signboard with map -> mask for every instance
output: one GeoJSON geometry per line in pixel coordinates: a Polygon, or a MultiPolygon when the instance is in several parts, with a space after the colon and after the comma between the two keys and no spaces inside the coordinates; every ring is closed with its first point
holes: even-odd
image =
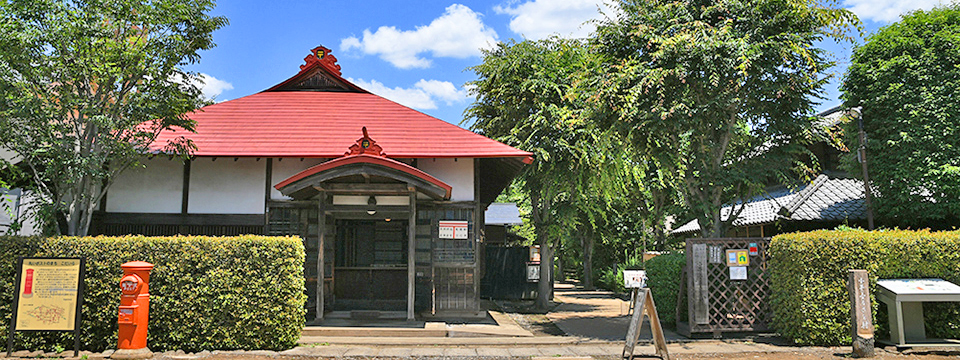
{"type": "Polygon", "coordinates": [[[80,321],[79,311],[82,303],[84,258],[20,258],[18,264],[16,293],[14,299],[14,309],[10,327],[10,333],[17,331],[70,331],[77,332],[80,321]]]}

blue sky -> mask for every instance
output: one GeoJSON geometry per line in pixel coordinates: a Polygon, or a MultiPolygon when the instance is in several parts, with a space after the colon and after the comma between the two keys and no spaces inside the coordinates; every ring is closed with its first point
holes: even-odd
{"type": "MultiPolygon", "coordinates": [[[[576,37],[588,36],[592,29],[585,21],[599,17],[598,8],[606,8],[602,0],[502,0],[474,1],[299,1],[287,0],[267,1],[221,0],[213,14],[228,17],[230,24],[214,33],[216,48],[202,53],[202,60],[189,68],[203,73],[205,94],[219,101],[234,99],[261,91],[296,74],[309,50],[318,45],[329,47],[341,66],[344,77],[372,92],[452,123],[460,124],[463,111],[471,102],[462,86],[475,77],[467,68],[480,62],[480,49],[490,47],[498,41],[544,38],[554,33],[576,37]]],[[[853,11],[863,20],[866,35],[898,19],[900,14],[915,9],[930,9],[941,0],[838,0],[840,5],[853,11]]],[[[848,63],[852,45],[827,43],[822,45],[836,55],[839,65],[831,71],[837,75],[826,89],[827,100],[817,108],[822,111],[839,103],[838,79],[848,63]]]]}

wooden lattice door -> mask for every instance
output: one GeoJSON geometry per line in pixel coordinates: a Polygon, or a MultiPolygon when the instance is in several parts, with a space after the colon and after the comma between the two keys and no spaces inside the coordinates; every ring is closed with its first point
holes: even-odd
{"type": "Polygon", "coordinates": [[[768,253],[770,238],[701,238],[686,240],[686,251],[685,284],[688,314],[688,322],[684,323],[678,318],[678,332],[688,336],[693,333],[708,333],[758,331],[767,331],[771,313],[767,298],[769,292],[768,253]],[[749,255],[749,265],[744,267],[746,271],[745,280],[741,271],[737,276],[727,263],[727,250],[746,250],[749,255]]]}

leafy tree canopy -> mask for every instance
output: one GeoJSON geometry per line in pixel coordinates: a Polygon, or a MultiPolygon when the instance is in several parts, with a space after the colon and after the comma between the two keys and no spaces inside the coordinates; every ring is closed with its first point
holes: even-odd
{"type": "MultiPolygon", "coordinates": [[[[960,220],[960,96],[960,4],[955,3],[928,11],[916,11],[906,15],[898,22],[885,27],[869,37],[865,44],[855,49],[841,88],[846,107],[861,107],[862,121],[866,136],[867,157],[872,187],[879,194],[874,202],[879,220],[888,224],[900,226],[929,226],[934,227],[955,226],[960,220]]],[[[856,120],[847,124],[845,130],[848,147],[853,150],[860,146],[856,120]]],[[[846,158],[850,172],[860,173],[860,166],[854,153],[846,158]]]]}
{"type": "Polygon", "coordinates": [[[198,74],[184,70],[184,66],[199,61],[198,51],[213,48],[212,32],[226,24],[226,18],[208,16],[214,5],[213,0],[32,0],[0,2],[0,118],[0,147],[14,152],[29,169],[36,191],[49,205],[46,212],[58,225],[61,232],[74,235],[86,235],[93,210],[117,173],[136,164],[149,152],[162,151],[173,154],[186,154],[192,145],[184,140],[172,142],[164,149],[147,149],[160,131],[173,127],[192,131],[193,123],[183,115],[205,105],[198,86],[198,74]]]}
{"type": "Polygon", "coordinates": [[[686,0],[621,0],[616,2],[620,11],[600,22],[593,42],[604,63],[594,80],[595,100],[610,114],[611,126],[631,140],[645,164],[659,173],[648,178],[674,182],[687,206],[695,212],[705,236],[722,236],[737,214],[721,220],[720,209],[724,203],[756,194],[774,179],[787,182],[811,171],[810,165],[797,159],[806,157],[805,143],[813,137],[813,107],[828,79],[825,71],[833,64],[814,43],[826,39],[847,39],[846,30],[859,23],[853,13],[811,0],[686,0]]]}

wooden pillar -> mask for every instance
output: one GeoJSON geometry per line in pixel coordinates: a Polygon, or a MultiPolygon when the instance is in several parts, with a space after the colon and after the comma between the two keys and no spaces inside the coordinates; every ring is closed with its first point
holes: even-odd
{"type": "Polygon", "coordinates": [[[319,321],[323,320],[324,302],[325,269],[324,258],[325,236],[325,220],[326,196],[324,191],[320,191],[318,198],[318,234],[317,283],[316,288],[317,304],[315,320],[319,321]]]}
{"type": "Polygon", "coordinates": [[[407,263],[408,271],[407,311],[407,320],[414,320],[415,288],[416,256],[415,257],[416,247],[416,221],[417,217],[416,210],[416,189],[409,186],[409,209],[408,232],[408,259],[407,263]]]}

